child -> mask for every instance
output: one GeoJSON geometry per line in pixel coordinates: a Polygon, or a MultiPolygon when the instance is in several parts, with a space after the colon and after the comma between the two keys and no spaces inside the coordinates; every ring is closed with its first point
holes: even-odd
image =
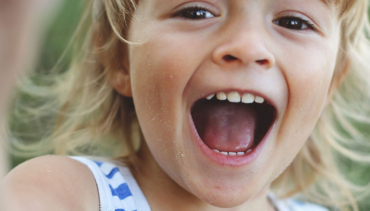
{"type": "Polygon", "coordinates": [[[8,192],[13,198],[14,210],[211,210],[280,210],[328,210],[324,207],[341,210],[358,210],[356,196],[364,191],[348,182],[340,172],[338,158],[344,158],[354,161],[369,162],[369,157],[364,149],[368,144],[365,137],[354,125],[367,122],[369,95],[367,91],[370,83],[366,80],[370,73],[370,65],[367,58],[370,48],[365,32],[368,26],[366,0],[276,0],[254,1],[220,0],[194,1],[172,0],[119,0],[93,0],[87,9],[93,17],[85,16],[86,21],[92,20],[79,57],[49,92],[56,99],[50,105],[59,106],[53,130],[45,143],[45,151],[53,150],[57,155],[101,155],[97,151],[109,144],[108,153],[113,157],[119,151],[120,157],[116,159],[96,157],[40,157],[19,166],[10,173],[4,182],[8,192]],[[296,196],[283,200],[276,197],[272,191],[281,196],[296,196]]]}

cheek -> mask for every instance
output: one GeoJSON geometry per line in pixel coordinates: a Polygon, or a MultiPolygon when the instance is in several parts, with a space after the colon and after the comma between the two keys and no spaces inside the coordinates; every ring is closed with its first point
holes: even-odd
{"type": "MultiPolygon", "coordinates": [[[[181,109],[181,104],[178,100],[181,96],[181,87],[185,86],[181,78],[186,78],[186,72],[179,69],[179,56],[170,52],[173,50],[164,45],[163,50],[149,41],[140,46],[134,47],[130,50],[130,70],[131,82],[135,107],[144,136],[147,141],[155,140],[158,141],[169,139],[168,131],[175,131],[174,123],[180,118],[173,108],[181,109]],[[172,57],[167,56],[172,54],[172,57]]],[[[162,143],[158,146],[166,147],[162,143]]],[[[159,45],[161,43],[155,43],[159,45]]]]}
{"type": "Polygon", "coordinates": [[[149,24],[145,22],[143,28],[140,23],[130,35],[138,40],[145,40],[142,44],[130,46],[129,52],[130,58],[130,71],[134,102],[141,126],[148,128],[143,128],[143,131],[153,128],[153,134],[148,135],[147,137],[175,134],[181,125],[182,118],[187,117],[186,106],[183,97],[185,90],[190,79],[205,56],[206,50],[204,50],[204,39],[200,38],[194,40],[194,37],[182,35],[154,23],[149,24]],[[196,47],[203,49],[197,52],[196,47]]]}
{"type": "MultiPolygon", "coordinates": [[[[180,68],[181,57],[173,52],[177,49],[166,46],[166,43],[150,40],[140,46],[134,46],[130,48],[130,69],[131,83],[136,114],[146,142],[152,154],[159,165],[164,169],[175,165],[173,163],[175,157],[180,153],[174,142],[174,134],[179,133],[179,127],[175,127],[182,120],[181,112],[177,112],[182,109],[182,105],[180,101],[182,89],[185,83],[180,79],[188,77],[186,71],[180,68]]],[[[166,170],[167,174],[172,175],[170,171],[166,170]]]]}
{"type": "MultiPolygon", "coordinates": [[[[183,147],[179,141],[182,133],[184,119],[188,117],[189,112],[186,110],[187,106],[183,99],[184,92],[190,78],[201,61],[201,56],[194,54],[194,49],[187,47],[195,44],[191,44],[181,37],[168,33],[162,33],[157,36],[140,37],[141,40],[146,40],[143,44],[137,45],[132,45],[129,50],[130,60],[130,72],[134,103],[139,122],[146,141],[153,155],[160,166],[165,170],[175,165],[176,159],[182,152],[183,147]]],[[[150,30],[140,34],[151,34],[150,30]]],[[[165,171],[171,176],[171,170],[165,171]]]]}
{"type": "Polygon", "coordinates": [[[280,136],[285,138],[285,143],[291,150],[294,146],[298,152],[308,138],[314,127],[321,113],[326,101],[334,69],[337,52],[329,49],[335,49],[328,46],[325,48],[318,49],[314,47],[309,48],[303,53],[294,53],[296,62],[289,63],[290,67],[286,67],[286,79],[288,84],[289,94],[289,100],[286,112],[284,115],[284,121],[282,122],[280,136]]]}
{"type": "Polygon", "coordinates": [[[305,61],[297,67],[302,71],[298,71],[290,75],[289,84],[290,95],[289,100],[290,100],[289,104],[290,108],[287,110],[296,110],[299,114],[304,120],[317,119],[325,103],[333,72],[334,66],[328,62],[327,62],[320,58],[313,58],[310,62],[310,60],[305,61]]]}

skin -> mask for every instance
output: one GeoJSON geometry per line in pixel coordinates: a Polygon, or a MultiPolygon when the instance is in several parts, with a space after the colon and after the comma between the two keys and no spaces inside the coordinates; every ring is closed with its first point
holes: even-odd
{"type": "MultiPolygon", "coordinates": [[[[197,204],[199,210],[216,210],[220,207],[236,210],[268,210],[267,191],[268,186],[292,161],[304,144],[318,119],[326,101],[334,70],[339,47],[339,25],[334,12],[326,5],[320,1],[292,0],[266,1],[228,1],[212,0],[197,2],[174,0],[142,0],[138,7],[138,17],[133,19],[129,35],[131,41],[143,43],[129,47],[129,74],[119,74],[131,87],[132,92],[125,92],[130,89],[117,89],[124,95],[133,97],[138,117],[147,146],[143,147],[141,173],[135,174],[140,184],[160,184],[156,180],[161,180],[166,186],[159,187],[164,194],[172,191],[174,203],[168,206],[168,210],[188,210],[197,204]],[[223,166],[209,160],[201,153],[192,136],[189,121],[190,108],[196,100],[223,90],[251,90],[261,93],[269,98],[276,107],[277,115],[273,130],[267,139],[267,143],[255,161],[242,167],[223,166]],[[274,21],[291,14],[315,23],[316,31],[311,29],[293,30],[278,25],[274,21]],[[202,6],[212,13],[215,17],[195,21],[173,16],[185,6],[202,6]],[[234,56],[236,60],[226,60],[224,56],[234,56]],[[175,200],[179,195],[187,200],[175,200]]],[[[159,208],[159,194],[152,197],[151,190],[143,189],[153,208],[159,208]]]]}
{"type": "Polygon", "coordinates": [[[44,211],[50,210],[61,211],[67,210],[76,211],[99,211],[99,199],[96,184],[93,176],[88,168],[83,164],[70,158],[61,156],[45,156],[30,160],[18,166],[9,173],[4,180],[1,187],[6,194],[8,205],[4,211],[19,211],[24,210],[35,211],[39,210],[44,211]]]}
{"type": "MultiPolygon", "coordinates": [[[[142,164],[133,173],[148,200],[152,210],[208,210],[247,210],[251,211],[264,210],[273,210],[267,199],[268,186],[292,161],[304,144],[318,119],[327,99],[339,47],[339,22],[334,11],[318,0],[264,0],[260,1],[214,0],[197,1],[173,0],[141,0],[138,6],[138,16],[132,19],[128,36],[130,40],[141,44],[129,46],[128,71],[119,71],[114,85],[117,91],[123,95],[133,97],[136,110],[145,140],[138,154],[142,164]],[[192,136],[189,124],[190,109],[195,101],[208,95],[222,90],[248,90],[261,93],[270,99],[277,111],[277,117],[273,127],[259,156],[250,164],[239,166],[223,166],[208,159],[201,153],[192,136]],[[292,14],[316,23],[316,31],[310,29],[294,30],[280,26],[275,21],[292,14]],[[195,21],[173,16],[185,6],[195,5],[204,7],[215,17],[195,21]],[[231,61],[223,59],[228,55],[237,58],[231,61]]],[[[55,203],[68,210],[98,210],[98,197],[94,180],[87,168],[76,161],[62,157],[43,157],[28,162],[15,169],[5,180],[6,189],[15,194],[22,193],[24,197],[19,197],[13,203],[15,210],[49,210],[55,208],[55,203]],[[62,200],[55,196],[64,195],[69,188],[75,189],[62,200]],[[44,207],[31,203],[36,195],[44,207]],[[51,166],[53,174],[47,174],[48,170],[39,166],[51,166]],[[24,177],[25,174],[37,176],[24,177]],[[24,208],[17,208],[24,203],[24,208]]]]}

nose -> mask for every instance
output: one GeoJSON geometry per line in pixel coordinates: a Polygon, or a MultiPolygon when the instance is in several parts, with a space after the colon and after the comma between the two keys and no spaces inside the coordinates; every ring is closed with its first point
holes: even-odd
{"type": "Polygon", "coordinates": [[[251,28],[243,30],[235,30],[234,33],[230,30],[231,32],[224,35],[225,39],[221,40],[220,44],[217,46],[213,52],[212,58],[215,63],[221,66],[226,66],[230,64],[238,64],[246,66],[256,66],[260,69],[268,70],[275,65],[275,58],[272,52],[268,50],[267,45],[266,37],[263,30],[259,30],[255,28],[251,28]]]}

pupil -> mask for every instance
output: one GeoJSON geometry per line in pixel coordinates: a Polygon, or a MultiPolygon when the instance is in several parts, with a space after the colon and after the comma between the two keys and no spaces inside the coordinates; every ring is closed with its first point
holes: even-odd
{"type": "Polygon", "coordinates": [[[205,18],[206,16],[206,11],[202,10],[187,10],[189,11],[184,11],[183,16],[183,17],[191,19],[196,19],[205,18]]]}
{"type": "Polygon", "coordinates": [[[285,18],[287,19],[282,19],[280,25],[281,23],[281,26],[293,29],[301,29],[302,27],[302,22],[298,20],[294,19],[289,19],[285,18]]]}

